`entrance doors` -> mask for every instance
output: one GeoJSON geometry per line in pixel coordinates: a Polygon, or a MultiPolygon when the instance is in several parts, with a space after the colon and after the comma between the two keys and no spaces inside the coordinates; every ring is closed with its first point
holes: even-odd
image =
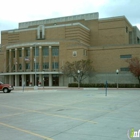
{"type": "Polygon", "coordinates": [[[59,86],[59,75],[52,75],[52,86],[59,86]]]}
{"type": "Polygon", "coordinates": [[[49,86],[49,75],[44,75],[44,86],[49,86]]]}

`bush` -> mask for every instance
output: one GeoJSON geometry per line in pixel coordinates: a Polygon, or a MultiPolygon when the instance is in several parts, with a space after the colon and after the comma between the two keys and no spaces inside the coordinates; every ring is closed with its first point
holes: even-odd
{"type": "MultiPolygon", "coordinates": [[[[84,87],[93,88],[93,87],[100,88],[105,88],[106,87],[105,83],[96,83],[98,84],[94,83],[82,83],[81,82],[80,87],[84,87]]],[[[118,84],[118,87],[121,88],[140,88],[140,84],[118,84]]],[[[68,87],[78,87],[78,83],[70,83],[69,82],[68,87]]],[[[109,83],[108,85],[107,83],[107,87],[112,88],[116,88],[117,86],[117,84],[113,84],[109,83]]]]}

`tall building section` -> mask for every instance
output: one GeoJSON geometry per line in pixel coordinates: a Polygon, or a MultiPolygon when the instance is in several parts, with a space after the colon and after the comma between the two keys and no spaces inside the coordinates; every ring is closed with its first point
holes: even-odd
{"type": "Polygon", "coordinates": [[[140,32],[137,27],[131,25],[131,23],[127,20],[125,16],[116,17],[101,19],[99,19],[99,13],[90,13],[88,14],[78,15],[42,20],[26,22],[19,23],[19,28],[17,29],[2,31],[1,34],[1,51],[0,53],[1,61],[0,61],[2,65],[0,67],[1,75],[4,76],[5,81],[16,86],[28,85],[61,86],[66,86],[69,82],[73,82],[74,80],[63,75],[61,68],[65,63],[67,61],[71,62],[83,59],[90,59],[93,61],[94,73],[91,77],[85,80],[84,82],[93,82],[91,83],[103,82],[107,80],[113,83],[115,82],[115,73],[116,69],[120,69],[120,75],[122,74],[120,82],[124,82],[129,83],[136,82],[135,78],[132,75],[129,71],[128,65],[125,61],[126,59],[134,57],[140,57],[140,32]]]}

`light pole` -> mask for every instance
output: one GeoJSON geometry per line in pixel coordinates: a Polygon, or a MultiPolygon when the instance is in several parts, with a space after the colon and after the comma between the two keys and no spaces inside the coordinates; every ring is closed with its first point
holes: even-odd
{"type": "Polygon", "coordinates": [[[42,71],[43,79],[43,90],[44,88],[44,71],[42,71]]]}
{"type": "Polygon", "coordinates": [[[80,70],[77,70],[78,76],[78,89],[80,86],[80,76],[79,78],[80,74],[80,70]]]}
{"type": "Polygon", "coordinates": [[[34,89],[38,89],[37,84],[36,86],[37,81],[36,83],[37,78],[36,73],[36,43],[35,46],[35,52],[34,56],[35,54],[34,58],[34,62],[35,66],[34,64],[35,70],[35,84],[34,89]]]}
{"type": "Polygon", "coordinates": [[[117,68],[116,72],[117,76],[117,90],[118,88],[118,78],[119,70],[117,68]]]}

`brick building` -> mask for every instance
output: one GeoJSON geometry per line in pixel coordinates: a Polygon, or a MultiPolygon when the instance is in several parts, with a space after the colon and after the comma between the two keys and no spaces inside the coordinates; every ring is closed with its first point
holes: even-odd
{"type": "Polygon", "coordinates": [[[116,83],[116,69],[119,69],[119,83],[138,83],[137,79],[129,72],[128,65],[125,61],[126,59],[134,57],[140,57],[140,32],[136,26],[132,26],[130,22],[123,16],[108,18],[100,19],[98,13],[90,13],[88,14],[76,15],[72,16],[49,19],[19,23],[18,29],[8,30],[1,32],[1,50],[0,55],[1,59],[0,62],[1,64],[0,69],[1,73],[0,75],[4,76],[5,82],[12,84],[16,86],[22,86],[24,82],[27,87],[32,82],[32,86],[37,85],[40,81],[41,85],[50,86],[66,86],[69,82],[73,82],[74,79],[65,77],[61,72],[61,68],[66,61],[72,61],[84,59],[90,59],[93,61],[94,73],[91,77],[86,79],[84,82],[98,83],[102,83],[106,80],[112,83],[116,83]]]}

